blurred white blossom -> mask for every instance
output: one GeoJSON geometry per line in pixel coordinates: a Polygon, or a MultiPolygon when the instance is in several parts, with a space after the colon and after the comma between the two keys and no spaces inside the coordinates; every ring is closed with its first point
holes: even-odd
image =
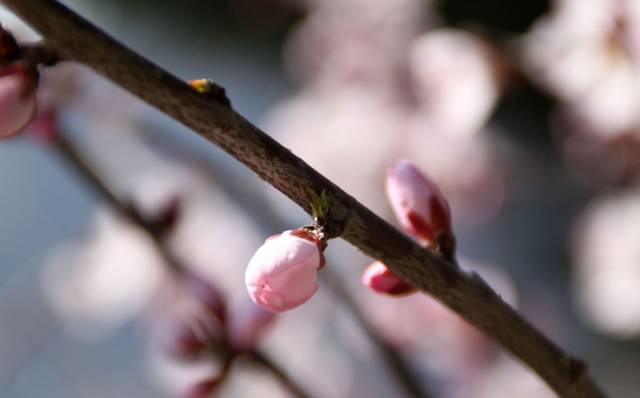
{"type": "Polygon", "coordinates": [[[635,0],[558,0],[553,12],[538,22],[524,40],[522,48],[523,68],[531,78],[560,100],[559,118],[563,123],[555,125],[555,132],[566,158],[577,175],[583,174],[587,175],[586,181],[593,180],[587,176],[594,174],[607,180],[617,180],[625,178],[631,172],[637,175],[638,165],[630,159],[621,159],[629,156],[637,158],[640,139],[640,70],[638,50],[640,46],[640,4],[635,0]]]}
{"type": "Polygon", "coordinates": [[[91,340],[104,338],[123,322],[130,319],[148,304],[162,276],[162,260],[151,245],[148,239],[143,233],[113,214],[102,210],[95,214],[90,232],[87,236],[76,241],[62,244],[51,253],[44,265],[42,279],[44,293],[57,316],[59,316],[66,331],[78,337],[91,340]]]}
{"type": "Polygon", "coordinates": [[[599,331],[618,338],[629,338],[640,334],[640,257],[640,192],[636,189],[609,195],[598,199],[590,205],[574,228],[574,242],[573,253],[575,264],[575,296],[587,320],[599,331]]]}
{"type": "Polygon", "coordinates": [[[414,40],[409,53],[409,68],[413,81],[413,85],[419,104],[419,116],[422,120],[424,130],[443,134],[468,135],[478,133],[483,128],[498,99],[500,70],[496,56],[497,52],[490,48],[489,44],[473,34],[453,29],[438,29],[427,32],[414,40]]]}

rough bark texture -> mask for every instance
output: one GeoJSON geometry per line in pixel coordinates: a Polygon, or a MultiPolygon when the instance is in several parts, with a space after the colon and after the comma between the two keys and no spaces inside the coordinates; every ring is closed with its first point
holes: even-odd
{"type": "Polygon", "coordinates": [[[382,261],[393,271],[423,291],[433,296],[496,340],[540,375],[562,397],[600,397],[605,396],[591,379],[583,362],[570,356],[545,337],[522,318],[507,304],[477,275],[467,273],[422,248],[373,213],[284,147],[249,122],[219,99],[199,92],[167,72],[118,43],[103,32],[54,0],[2,0],[2,2],[43,35],[48,47],[57,52],[62,59],[81,62],[182,123],[223,149],[291,199],[306,211],[311,213],[309,189],[319,193],[326,190],[330,205],[328,231],[330,236],[343,238],[368,255],[382,261]]]}

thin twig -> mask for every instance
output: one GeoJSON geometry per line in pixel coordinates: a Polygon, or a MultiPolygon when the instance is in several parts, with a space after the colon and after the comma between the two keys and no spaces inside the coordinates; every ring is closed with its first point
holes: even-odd
{"type": "MultiPolygon", "coordinates": [[[[180,277],[185,271],[175,254],[169,249],[163,240],[162,235],[148,222],[144,219],[134,207],[128,205],[117,197],[113,191],[88,162],[83,159],[75,145],[58,131],[54,136],[52,143],[57,152],[85,182],[103,198],[123,217],[147,234],[169,268],[180,277]]],[[[240,355],[250,357],[255,363],[268,369],[281,383],[284,387],[297,397],[304,398],[308,396],[300,386],[293,382],[292,378],[288,375],[264,354],[258,351],[240,355]]],[[[229,370],[230,363],[225,370],[229,370]]]]}
{"type": "Polygon", "coordinates": [[[298,398],[307,398],[308,396],[300,386],[271,359],[264,354],[258,351],[252,351],[247,354],[253,361],[267,369],[279,380],[282,385],[286,386],[288,390],[298,398]]]}
{"type": "Polygon", "coordinates": [[[62,134],[57,131],[52,142],[58,152],[80,176],[84,179],[88,186],[92,187],[118,214],[147,233],[157,251],[159,252],[170,270],[178,274],[183,273],[183,268],[177,257],[169,250],[162,240],[162,237],[154,227],[142,217],[135,207],[126,203],[117,197],[115,193],[93,168],[84,160],[75,146],[62,134]]]}
{"type": "Polygon", "coordinates": [[[380,336],[376,332],[373,327],[366,318],[350,293],[336,274],[331,272],[325,274],[323,279],[331,288],[340,300],[340,304],[346,307],[347,311],[349,311],[383,358],[383,362],[390,373],[395,377],[407,396],[427,398],[433,396],[420,381],[415,376],[410,365],[402,355],[392,346],[380,336]]]}
{"type": "Polygon", "coordinates": [[[493,337],[504,347],[538,373],[560,396],[588,398],[605,396],[589,375],[584,362],[567,354],[520,316],[476,274],[464,272],[455,265],[422,248],[372,212],[288,150],[234,111],[209,96],[200,93],[184,82],[116,41],[89,22],[54,0],[3,0],[1,1],[43,35],[47,45],[63,59],[77,61],[95,70],[163,112],[181,122],[226,151],[311,214],[309,190],[319,193],[325,191],[330,203],[328,218],[333,221],[325,228],[329,238],[342,237],[368,255],[385,263],[392,271],[423,291],[430,294],[484,332],[493,337]]]}

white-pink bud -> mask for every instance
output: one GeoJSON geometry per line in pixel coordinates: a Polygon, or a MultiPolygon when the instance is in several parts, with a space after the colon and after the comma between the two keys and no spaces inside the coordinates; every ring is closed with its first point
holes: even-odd
{"type": "Polygon", "coordinates": [[[416,291],[416,288],[415,288],[387,268],[383,263],[376,261],[367,267],[362,277],[362,283],[369,288],[376,292],[396,296],[400,296],[412,293],[416,291]]]}
{"type": "Polygon", "coordinates": [[[411,162],[407,160],[400,160],[388,171],[386,187],[388,198],[396,216],[405,230],[420,239],[428,243],[437,244],[439,237],[443,234],[452,235],[450,210],[446,200],[435,183],[425,175],[411,162]]]}
{"type": "Polygon", "coordinates": [[[14,135],[21,131],[34,117],[36,108],[36,98],[35,93],[36,85],[32,76],[24,71],[20,70],[11,72],[5,71],[0,78],[0,138],[6,138],[14,135]]]}
{"type": "Polygon", "coordinates": [[[259,248],[250,261],[245,274],[245,283],[250,297],[257,305],[266,310],[274,312],[279,312],[292,309],[309,300],[319,287],[316,281],[317,270],[324,264],[324,258],[318,243],[310,233],[300,229],[286,231],[279,235],[270,238],[259,248]]]}

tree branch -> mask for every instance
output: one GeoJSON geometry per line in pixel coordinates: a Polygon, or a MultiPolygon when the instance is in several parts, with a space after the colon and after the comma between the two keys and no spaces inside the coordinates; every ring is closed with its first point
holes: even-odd
{"type": "Polygon", "coordinates": [[[469,274],[418,245],[368,209],[229,107],[211,97],[198,92],[177,78],[114,40],[93,25],[54,0],[3,0],[1,1],[43,35],[48,47],[57,52],[61,59],[77,61],[93,69],[219,146],[310,213],[309,189],[319,193],[325,190],[330,202],[328,233],[330,237],[342,237],[368,255],[382,261],[393,271],[421,290],[430,294],[496,340],[540,375],[562,397],[600,397],[605,396],[591,379],[583,362],[568,355],[522,318],[506,303],[476,273],[469,274]]]}

